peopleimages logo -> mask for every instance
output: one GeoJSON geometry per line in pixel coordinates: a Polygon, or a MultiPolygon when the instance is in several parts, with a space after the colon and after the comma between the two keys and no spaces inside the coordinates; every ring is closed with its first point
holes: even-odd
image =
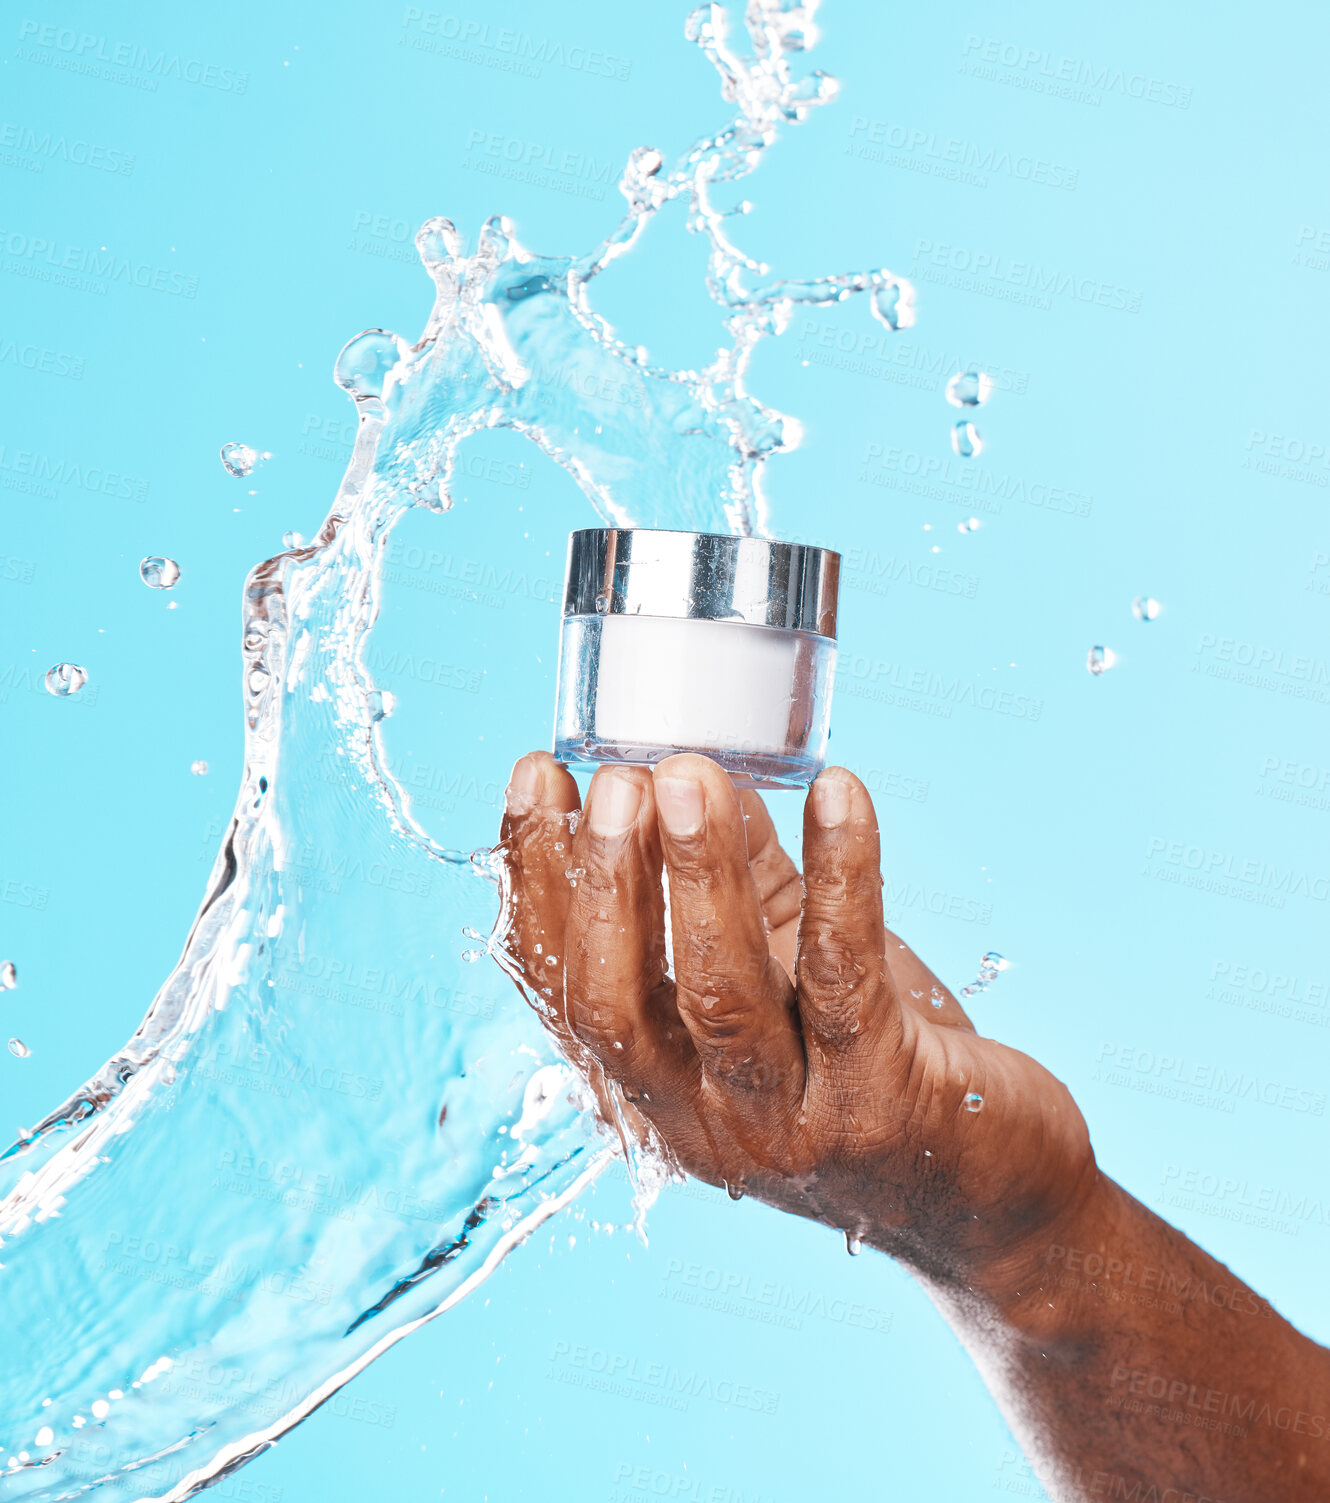
{"type": "Polygon", "coordinates": [[[539,77],[541,66],[547,64],[594,77],[626,81],[632,70],[631,60],[588,47],[548,37],[535,37],[522,31],[448,13],[411,6],[405,10],[400,27],[416,35],[398,39],[420,50],[458,56],[470,62],[467,49],[475,49],[474,59],[524,76],[539,77]]]}
{"type": "Polygon", "coordinates": [[[1014,500],[1046,512],[1084,518],[1091,514],[1095,498],[1077,490],[961,462],[935,454],[928,454],[870,441],[865,448],[859,482],[919,494],[995,515],[1001,513],[1003,500],[1014,500]]]}
{"type": "Polygon", "coordinates": [[[1201,632],[1198,639],[1193,671],[1294,697],[1330,703],[1330,661],[1232,637],[1201,632]]]}
{"type": "Polygon", "coordinates": [[[60,245],[59,241],[17,230],[0,229],[0,252],[13,263],[4,269],[59,285],[76,286],[80,290],[104,293],[110,283],[121,283],[144,290],[161,292],[193,300],[197,296],[198,278],[173,268],[156,267],[119,254],[105,247],[95,248],[60,245]]]}
{"type": "Polygon", "coordinates": [[[0,123],[0,149],[14,154],[15,164],[35,163],[38,171],[43,170],[46,161],[59,161],[117,175],[132,176],[136,160],[135,154],[78,138],[73,138],[14,122],[0,123]]]}
{"type": "Polygon", "coordinates": [[[89,465],[75,460],[59,459],[33,450],[15,449],[0,444],[0,485],[41,495],[46,499],[56,499],[57,487],[68,486],[113,499],[145,501],[149,492],[149,482],[97,465],[89,465]]]}
{"type": "Polygon", "coordinates": [[[1122,96],[1167,107],[1190,108],[1192,88],[1108,64],[1097,64],[1085,59],[1056,55],[1049,50],[971,33],[965,39],[962,52],[968,63],[961,69],[982,77],[996,77],[998,69],[1008,70],[1013,77],[999,80],[1017,82],[1035,92],[1046,92],[1097,104],[1096,92],[1122,96]]]}
{"type": "Polygon", "coordinates": [[[1074,190],[1080,170],[1028,153],[1015,152],[990,144],[983,145],[922,128],[856,115],[850,128],[851,153],[868,159],[947,176],[955,175],[961,180],[985,187],[988,173],[1049,187],[1074,190]],[[898,155],[893,157],[871,149],[884,147],[898,155]]]}
{"type": "Polygon", "coordinates": [[[799,334],[802,355],[810,362],[928,390],[941,390],[956,371],[983,370],[997,390],[1023,396],[1028,389],[1029,373],[954,347],[935,349],[884,330],[856,330],[810,317],[801,321],[799,334]]]}
{"type": "Polygon", "coordinates": [[[1138,314],[1143,299],[1140,291],[1110,282],[1022,260],[1014,260],[998,252],[934,242],[920,237],[915,243],[913,277],[1043,309],[1051,309],[1053,297],[1065,297],[1077,302],[1138,314]]]}
{"type": "Polygon", "coordinates": [[[7,365],[40,374],[81,381],[85,371],[85,360],[83,356],[31,344],[19,344],[16,340],[0,335],[0,365],[7,365]]]}
{"type": "Polygon", "coordinates": [[[245,94],[248,84],[248,73],[126,41],[115,41],[109,37],[28,18],[20,23],[19,39],[45,51],[37,52],[19,46],[19,59],[114,81],[126,81],[125,73],[147,74],[136,86],[155,92],[161,79],[176,79],[225,93],[245,94]]]}
{"type": "Polygon", "coordinates": [[[1289,868],[1281,868],[1275,863],[1255,858],[1244,858],[1232,853],[1152,835],[1147,846],[1147,860],[1209,878],[1218,878],[1285,897],[1302,896],[1321,903],[1330,900],[1330,875],[1289,868]]]}
{"type": "Polygon", "coordinates": [[[1234,1102],[1242,1100],[1322,1118],[1326,1108],[1326,1093],[1271,1080],[1200,1061],[1193,1062],[1168,1054],[1105,1041],[1096,1048],[1096,1065],[1102,1070],[1121,1072],[1123,1081],[1115,1080],[1111,1072],[1105,1077],[1110,1083],[1119,1084],[1136,1078],[1170,1088],[1150,1093],[1166,1096],[1177,1092],[1177,1099],[1186,1100],[1188,1091],[1209,1092],[1216,1102],[1225,1102],[1223,1110],[1232,1111],[1234,1102]]]}

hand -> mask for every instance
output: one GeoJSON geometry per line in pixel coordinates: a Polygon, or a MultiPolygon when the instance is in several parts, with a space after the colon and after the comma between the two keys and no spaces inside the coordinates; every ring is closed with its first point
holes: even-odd
{"type": "Polygon", "coordinates": [[[695,754],[671,757],[653,769],[619,766],[598,769],[579,820],[577,788],[568,772],[544,752],[521,758],[514,770],[501,837],[512,885],[506,950],[569,1056],[604,1091],[606,1079],[651,1123],[685,1170],[707,1182],[819,1221],[902,1259],[932,1283],[1011,1296],[1096,1189],[1098,1174],[1084,1121],[1064,1086],[1029,1057],[978,1035],[956,1000],[909,949],[883,926],[878,823],[864,784],[844,769],[829,768],[814,782],[804,810],[804,876],[780,847],[761,797],[737,790],[717,764],[695,754]],[[668,878],[673,978],[667,960],[662,863],[668,878]]]}

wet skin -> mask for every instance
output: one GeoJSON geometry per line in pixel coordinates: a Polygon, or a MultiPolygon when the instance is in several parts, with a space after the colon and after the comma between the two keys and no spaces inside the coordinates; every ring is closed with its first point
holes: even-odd
{"type": "Polygon", "coordinates": [[[502,835],[513,895],[506,944],[513,968],[542,1000],[543,1019],[599,1093],[630,1103],[617,1114],[658,1135],[685,1172],[834,1228],[910,1267],[967,1346],[1043,1481],[1071,1500],[1120,1496],[1179,1503],[1190,1494],[1231,1503],[1330,1498],[1330,1363],[1325,1352],[1293,1329],[1225,1269],[1135,1201],[1098,1170],[1085,1122],[1064,1085],[1030,1057],[979,1035],[955,998],[883,921],[879,826],[866,788],[845,769],[829,768],[813,784],[804,811],[802,874],[779,844],[763,801],[702,756],[675,756],[654,768],[600,768],[581,813],[574,779],[546,753],[531,753],[514,767],[502,835]],[[1153,1303],[1124,1304],[1111,1273],[1128,1262],[1163,1270],[1184,1295],[1181,1316],[1160,1316],[1153,1303]],[[1199,1412],[1251,1412],[1242,1438],[1184,1423],[1199,1383],[1199,1412]],[[1161,1380],[1182,1420],[1146,1414],[1161,1380]],[[666,872],[673,965],[666,965],[666,872]],[[1219,1285],[1231,1292],[1217,1308],[1210,1292],[1219,1285]]]}

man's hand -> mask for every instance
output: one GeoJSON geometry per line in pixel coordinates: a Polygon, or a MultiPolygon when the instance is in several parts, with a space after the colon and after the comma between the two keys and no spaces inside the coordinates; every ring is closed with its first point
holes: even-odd
{"type": "Polygon", "coordinates": [[[883,926],[878,826],[870,797],[857,777],[829,768],[814,783],[805,807],[803,876],[780,847],[761,798],[738,792],[718,765],[695,754],[672,757],[655,768],[605,767],[596,772],[581,819],[574,779],[547,754],[535,751],[515,767],[502,834],[513,888],[508,950],[529,986],[547,1003],[546,1022],[593,1079],[601,1072],[652,1123],[687,1172],[820,1222],[899,1257],[935,1282],[1013,1298],[1096,1188],[1098,1175],[1083,1120],[1065,1088],[1033,1059],[977,1034],[960,1005],[913,953],[883,926]],[[667,956],[664,870],[667,877],[673,975],[667,956]]]}
{"type": "Polygon", "coordinates": [[[972,1356],[1051,1496],[1087,1503],[1106,1497],[1224,1499],[1228,1503],[1323,1503],[1330,1494],[1330,1355],[1296,1331],[1226,1269],[1098,1172],[1083,1120],[1064,1087],[1030,1058],[977,1035],[958,1003],[883,923],[878,829],[868,792],[848,771],[830,768],[815,781],[805,808],[803,878],[779,846],[760,798],[736,791],[719,767],[701,756],[675,756],[655,768],[600,768],[579,821],[574,780],[548,754],[530,753],[514,769],[503,833],[512,891],[507,934],[510,962],[606,1107],[611,1091],[634,1103],[609,1112],[631,1132],[640,1112],[691,1174],[827,1224],[896,1256],[912,1269],[972,1356]],[[1217,1409],[1242,1423],[1194,1425],[1217,1409]]]}

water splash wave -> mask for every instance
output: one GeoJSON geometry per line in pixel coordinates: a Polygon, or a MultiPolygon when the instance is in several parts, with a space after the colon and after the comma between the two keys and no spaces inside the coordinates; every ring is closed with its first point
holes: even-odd
{"type": "Polygon", "coordinates": [[[746,15],[747,54],[733,46],[719,5],[695,10],[685,29],[717,68],[733,117],[667,169],[658,151],[635,150],[623,175],[624,219],[589,255],[564,258],[529,253],[502,217],[487,221],[469,255],[448,220],[427,221],[416,241],[437,293],[425,333],[414,346],[378,329],[356,336],[339,355],[335,376],[359,409],[359,439],[319,537],[259,565],[246,581],[242,611],[246,770],[233,816],[183,955],[131,1040],[101,1071],[0,1157],[0,1270],[8,1324],[0,1386],[0,1485],[14,1498],[184,1499],[260,1453],[393,1342],[465,1296],[501,1259],[600,1170],[619,1146],[595,1124],[583,1089],[492,959],[467,966],[452,940],[462,929],[491,934],[502,903],[491,860],[442,846],[420,825],[384,751],[385,699],[366,662],[381,604],[386,540],[409,510],[449,511],[458,445],[483,428],[521,432],[570,474],[602,519],[618,524],[765,531],[764,460],[797,441],[797,425],[749,395],[744,378],[754,346],[785,327],[793,307],[870,292],[874,314],[892,329],[911,321],[910,287],[884,270],[788,282],[735,247],[719,196],[753,169],[780,129],[834,95],[833,80],[791,66],[815,39],[815,4],[752,0],[746,15]],[[663,370],[617,336],[591,308],[588,285],[675,198],[708,245],[708,290],[725,311],[729,341],[703,371],[663,370]]]}

